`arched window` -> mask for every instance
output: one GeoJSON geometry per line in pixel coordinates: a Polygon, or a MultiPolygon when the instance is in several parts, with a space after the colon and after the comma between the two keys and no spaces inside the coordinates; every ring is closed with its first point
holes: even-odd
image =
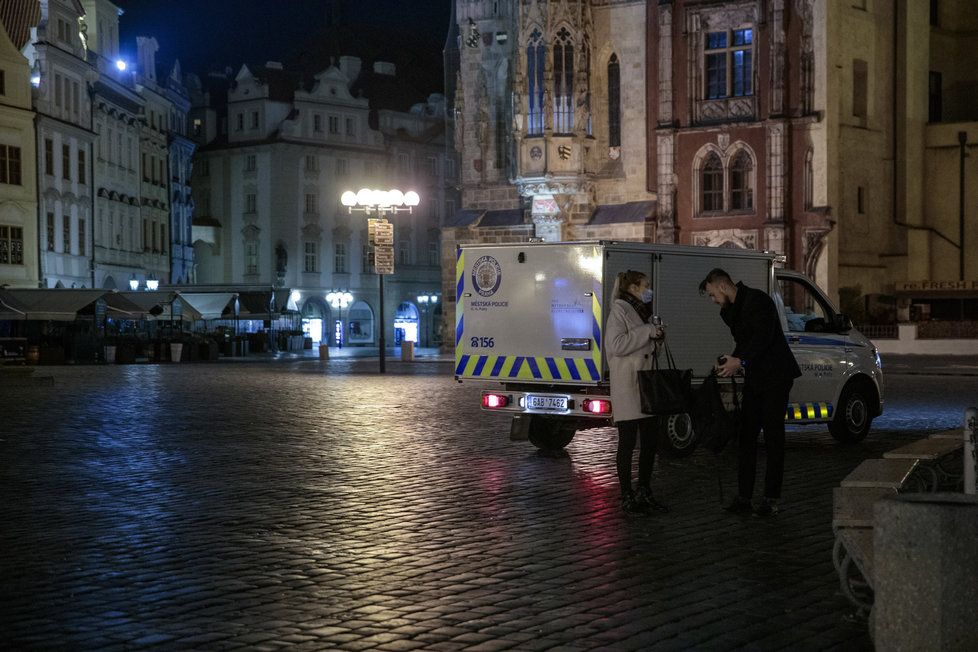
{"type": "Polygon", "coordinates": [[[554,80],[554,117],[553,126],[554,132],[564,134],[573,132],[574,123],[573,81],[574,73],[574,49],[571,39],[571,33],[563,26],[558,33],[554,45],[553,60],[554,80]]]}
{"type": "Polygon", "coordinates": [[[730,168],[730,186],[731,190],[730,201],[730,210],[749,210],[753,208],[751,180],[753,169],[753,163],[748,151],[741,150],[735,156],[730,168]]]}
{"type": "Polygon", "coordinates": [[[620,67],[618,59],[616,55],[612,54],[608,64],[607,74],[608,80],[608,109],[609,143],[609,147],[619,147],[621,144],[621,116],[620,93],[620,67]]]}
{"type": "Polygon", "coordinates": [[[528,124],[528,135],[542,135],[544,130],[543,104],[544,100],[544,79],[546,55],[546,47],[542,40],[542,33],[535,28],[531,34],[527,49],[527,70],[528,124]]]}
{"type": "Polygon", "coordinates": [[[711,152],[704,161],[701,171],[702,212],[723,211],[723,166],[717,153],[711,152]]]}

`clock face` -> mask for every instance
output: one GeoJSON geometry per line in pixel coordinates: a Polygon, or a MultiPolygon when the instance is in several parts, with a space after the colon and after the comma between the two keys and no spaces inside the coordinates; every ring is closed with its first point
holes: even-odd
{"type": "Polygon", "coordinates": [[[542,158],[543,153],[541,147],[534,145],[530,150],[530,157],[534,160],[538,160],[542,158]]]}

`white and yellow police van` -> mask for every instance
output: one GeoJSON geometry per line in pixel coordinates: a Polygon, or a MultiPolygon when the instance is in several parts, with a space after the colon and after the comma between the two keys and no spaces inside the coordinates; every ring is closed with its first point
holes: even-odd
{"type": "MultiPolygon", "coordinates": [[[[769,292],[778,307],[785,335],[804,375],[795,380],[785,417],[789,424],[826,423],[834,438],[842,442],[861,441],[883,408],[883,378],[878,351],[806,276],[778,268],[776,255],[757,251],[642,243],[594,241],[590,242],[463,245],[457,249],[456,277],[455,378],[461,382],[479,381],[486,384],[481,401],[483,410],[513,414],[512,437],[526,438],[540,448],[555,449],[567,446],[577,431],[613,423],[614,408],[609,399],[608,369],[604,355],[603,333],[617,273],[631,269],[648,274],[654,294],[653,312],[661,318],[679,368],[691,368],[700,381],[709,373],[718,355],[733,351],[733,340],[714,303],[699,294],[698,285],[712,268],[723,268],[735,280],[769,292]]],[[[678,455],[691,454],[697,443],[688,415],[676,415],[660,419],[669,448],[678,455]]]]}

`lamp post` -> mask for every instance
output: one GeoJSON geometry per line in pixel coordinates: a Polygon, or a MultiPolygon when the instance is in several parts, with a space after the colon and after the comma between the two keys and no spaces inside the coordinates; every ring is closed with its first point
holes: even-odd
{"type": "Polygon", "coordinates": [[[156,277],[152,272],[146,281],[146,289],[149,291],[156,291],[159,286],[159,281],[156,277]]]}
{"type": "Polygon", "coordinates": [[[347,307],[352,303],[353,297],[351,293],[344,291],[334,291],[326,294],[326,299],[329,304],[334,310],[339,309],[340,335],[337,339],[337,347],[341,349],[345,338],[345,327],[342,318],[342,310],[347,307]]]}
{"type": "Polygon", "coordinates": [[[129,281],[129,287],[131,291],[137,291],[139,286],[139,281],[133,272],[129,281]]]}
{"type": "Polygon", "coordinates": [[[422,308],[422,323],[421,325],[424,342],[423,346],[427,347],[428,343],[428,329],[430,326],[430,318],[428,321],[428,327],[424,323],[429,307],[433,310],[439,299],[439,294],[429,293],[431,294],[422,294],[417,296],[417,299],[422,308]]]}
{"type": "Polygon", "coordinates": [[[393,273],[393,225],[386,220],[386,215],[401,212],[411,213],[420,202],[419,194],[411,190],[405,193],[395,189],[385,191],[363,188],[356,192],[349,190],[342,193],[341,202],[351,214],[354,210],[365,213],[368,217],[368,226],[375,270],[378,276],[379,298],[379,331],[378,335],[379,353],[379,373],[385,373],[386,369],[385,355],[384,300],[384,275],[393,273]]]}

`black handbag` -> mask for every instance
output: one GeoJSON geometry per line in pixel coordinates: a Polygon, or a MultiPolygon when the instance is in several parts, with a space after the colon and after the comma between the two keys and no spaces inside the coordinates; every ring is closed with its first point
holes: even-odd
{"type": "Polygon", "coordinates": [[[688,411],[692,394],[691,386],[692,376],[692,369],[677,369],[672,355],[667,343],[663,343],[667,367],[660,368],[657,349],[653,353],[653,368],[649,370],[639,370],[638,377],[642,413],[650,415],[661,415],[680,414],[688,411]]]}
{"type": "Polygon", "coordinates": [[[738,393],[737,383],[734,377],[730,378],[733,390],[733,410],[728,410],[723,400],[720,385],[720,380],[712,370],[695,394],[691,415],[693,428],[700,445],[715,454],[721,453],[728,443],[738,435],[741,421],[741,408],[738,393]]]}

